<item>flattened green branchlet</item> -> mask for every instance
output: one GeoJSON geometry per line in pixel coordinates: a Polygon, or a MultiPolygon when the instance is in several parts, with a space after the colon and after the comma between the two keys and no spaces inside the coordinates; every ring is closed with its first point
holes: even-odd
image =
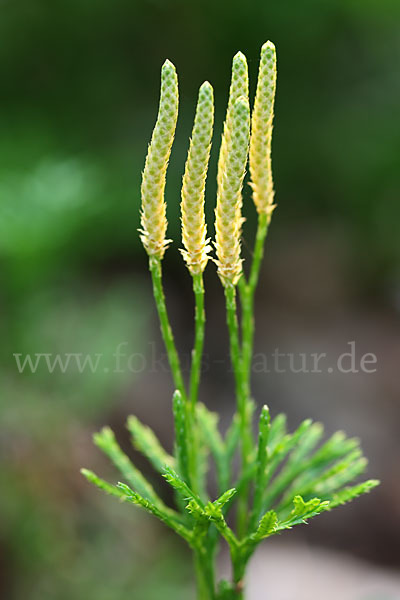
{"type": "Polygon", "coordinates": [[[233,105],[231,121],[227,143],[225,164],[221,176],[221,182],[218,188],[215,225],[216,233],[216,245],[218,272],[223,285],[235,285],[240,276],[242,267],[242,261],[240,257],[240,243],[242,219],[240,210],[241,202],[241,193],[248,155],[250,128],[250,111],[248,99],[240,96],[233,105]]]}
{"type": "Polygon", "coordinates": [[[181,206],[182,237],[184,248],[181,252],[190,271],[194,275],[203,271],[208,261],[208,253],[211,248],[208,243],[204,209],[204,202],[205,186],[212,139],[214,112],[213,87],[206,81],[200,88],[191,140],[183,178],[181,197],[182,197],[181,206]]]}
{"type": "Polygon", "coordinates": [[[274,195],[271,162],[271,144],[273,124],[275,91],[276,87],[276,53],[274,44],[269,41],[262,46],[260,61],[257,87],[255,101],[252,116],[249,161],[251,180],[250,184],[253,190],[253,199],[258,213],[267,214],[269,220],[274,207],[273,202],[274,195]]]}
{"type": "Polygon", "coordinates": [[[178,114],[178,82],[175,67],[170,61],[166,60],[161,70],[161,91],[158,115],[146,159],[142,178],[141,193],[142,202],[141,213],[141,240],[148,254],[162,259],[169,240],[165,239],[167,229],[166,208],[164,197],[164,192],[166,180],[166,172],[173,142],[178,114]]]}

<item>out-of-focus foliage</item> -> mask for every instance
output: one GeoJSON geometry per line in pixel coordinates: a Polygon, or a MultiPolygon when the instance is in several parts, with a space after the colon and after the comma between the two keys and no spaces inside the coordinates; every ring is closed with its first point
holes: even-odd
{"type": "MultiPolygon", "coordinates": [[[[4,339],[1,350],[4,366],[1,372],[2,390],[0,401],[0,476],[2,492],[1,498],[0,553],[1,558],[0,589],[6,598],[89,598],[91,590],[99,598],[123,597],[134,584],[142,588],[143,597],[159,597],[153,578],[155,566],[152,555],[138,552],[137,546],[140,533],[117,540],[127,528],[126,517],[121,510],[111,511],[101,504],[95,512],[79,479],[80,456],[85,451],[88,424],[112,412],[116,396],[137,376],[122,363],[119,373],[114,355],[119,344],[126,341],[122,351],[129,355],[141,350],[143,333],[147,326],[147,312],[142,292],[123,282],[110,289],[94,285],[91,289],[70,279],[73,290],[66,286],[55,289],[48,286],[20,301],[8,326],[8,337],[4,339]],[[73,359],[64,373],[58,363],[51,374],[43,361],[33,374],[28,366],[20,375],[13,357],[14,352],[21,354],[22,361],[29,354],[35,363],[36,352],[48,353],[52,362],[58,353],[65,366],[65,353],[79,353],[83,357],[101,355],[99,366],[95,371],[87,367],[80,372],[73,359]],[[99,563],[105,576],[96,588],[99,563]],[[109,548],[119,545],[120,556],[110,552],[109,548]],[[138,562],[133,566],[130,557],[134,553],[138,562]],[[101,533],[97,533],[98,521],[102,521],[101,533]]],[[[167,560],[160,561],[160,578],[180,596],[179,583],[169,581],[167,560]]],[[[147,526],[130,521],[133,532],[147,526]]],[[[145,536],[153,534],[150,527],[145,536]]],[[[186,586],[181,580],[181,590],[186,586]]]]}
{"type": "Polygon", "coordinates": [[[9,339],[0,348],[10,377],[4,377],[7,392],[0,401],[0,413],[6,421],[15,410],[15,423],[20,423],[24,415],[40,410],[35,399],[30,398],[29,389],[41,390],[44,397],[49,396],[51,404],[47,408],[50,412],[65,413],[65,418],[74,414],[80,418],[95,417],[100,410],[110,410],[114,394],[135,377],[142,369],[143,342],[147,325],[148,314],[143,293],[131,285],[121,283],[113,289],[103,289],[93,284],[93,290],[75,283],[72,295],[67,286],[56,289],[48,289],[29,297],[29,302],[21,303],[9,330],[9,339]],[[21,395],[24,400],[24,410],[21,405],[21,395]]]}
{"type": "Polygon", "coordinates": [[[182,549],[150,526],[147,519],[134,519],[124,506],[109,506],[100,500],[94,508],[92,495],[73,485],[75,473],[68,470],[54,471],[64,465],[60,455],[47,462],[37,451],[34,476],[21,465],[12,471],[2,469],[2,490],[9,489],[8,493],[1,496],[2,522],[1,529],[3,557],[2,588],[10,599],[31,598],[35,600],[69,599],[86,600],[90,598],[124,600],[134,589],[139,597],[157,600],[162,597],[172,597],[181,600],[190,597],[191,588],[187,563],[183,559],[182,549]],[[56,479],[61,476],[70,482],[69,490],[62,489],[56,479]],[[149,543],[143,547],[143,539],[149,543]]]}

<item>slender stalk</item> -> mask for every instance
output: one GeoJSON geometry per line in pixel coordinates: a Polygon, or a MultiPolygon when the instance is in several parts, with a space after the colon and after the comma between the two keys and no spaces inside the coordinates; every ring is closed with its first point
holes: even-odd
{"type": "MultiPolygon", "coordinates": [[[[247,467],[252,447],[252,437],[250,411],[251,389],[251,362],[253,350],[254,330],[254,297],[259,277],[261,263],[264,252],[264,244],[268,228],[268,215],[262,213],[259,217],[253,259],[247,284],[244,275],[239,280],[239,288],[242,310],[242,343],[240,348],[236,311],[236,305],[234,292],[225,290],[227,303],[228,325],[230,332],[232,360],[235,372],[242,443],[242,470],[247,467]]],[[[244,535],[248,518],[247,503],[249,492],[249,487],[247,483],[240,494],[238,506],[238,535],[244,535]]]]}
{"type": "MultiPolygon", "coordinates": [[[[152,256],[149,261],[153,284],[153,291],[159,317],[162,334],[175,386],[179,390],[186,405],[187,428],[188,432],[187,441],[188,458],[189,462],[187,478],[189,483],[196,492],[200,492],[201,486],[199,475],[197,448],[197,429],[195,425],[195,414],[194,409],[195,401],[189,401],[183,379],[181,366],[168,316],[162,284],[162,277],[161,260],[152,256]]],[[[204,291],[202,283],[202,275],[199,280],[194,281],[194,285],[196,301],[196,327],[194,356],[196,357],[195,372],[196,377],[193,389],[197,392],[199,381],[204,334],[204,302],[204,291]]]]}
{"type": "Polygon", "coordinates": [[[198,393],[201,371],[201,367],[204,342],[205,317],[204,302],[204,289],[202,273],[193,275],[193,289],[195,300],[195,334],[194,345],[192,353],[192,361],[190,379],[190,401],[192,410],[193,412],[198,398],[198,393]]]}
{"type": "Polygon", "coordinates": [[[242,366],[240,344],[239,329],[237,315],[236,293],[236,289],[232,284],[224,287],[225,292],[228,332],[229,330],[230,348],[231,360],[234,371],[236,389],[239,414],[242,426],[245,417],[244,412],[243,380],[242,375],[242,366]]]}
{"type": "Polygon", "coordinates": [[[214,581],[214,573],[213,564],[203,547],[203,549],[195,550],[194,555],[197,589],[197,600],[216,600],[214,581]]]}
{"type": "Polygon", "coordinates": [[[162,284],[162,277],[161,260],[155,256],[151,256],[149,260],[149,266],[152,278],[154,299],[157,307],[162,335],[167,352],[169,362],[175,386],[181,393],[183,399],[187,399],[187,396],[182,374],[181,366],[168,316],[162,284]]]}
{"type": "Polygon", "coordinates": [[[247,285],[243,276],[239,283],[240,296],[243,314],[242,321],[242,363],[243,375],[247,382],[248,390],[250,390],[251,370],[251,361],[253,350],[254,328],[254,297],[259,278],[260,268],[264,253],[264,245],[269,223],[268,216],[263,212],[259,217],[253,258],[247,285]]]}
{"type": "MultiPolygon", "coordinates": [[[[225,286],[225,291],[228,331],[229,329],[231,359],[234,371],[240,431],[241,435],[241,453],[242,471],[246,470],[250,458],[252,447],[252,440],[250,419],[248,382],[244,376],[243,366],[241,353],[238,321],[237,317],[236,288],[233,286],[225,286]]],[[[247,518],[247,508],[248,486],[243,486],[238,501],[238,536],[243,535],[245,531],[247,518]]]]}
{"type": "Polygon", "coordinates": [[[235,560],[235,557],[232,557],[233,573],[234,587],[232,591],[232,600],[244,600],[244,576],[247,563],[248,562],[239,556],[235,560]]]}
{"type": "Polygon", "coordinates": [[[190,457],[190,479],[195,490],[201,495],[204,490],[204,484],[199,459],[198,446],[199,448],[198,430],[196,423],[196,403],[197,403],[204,343],[205,316],[204,303],[204,295],[203,274],[193,274],[193,289],[195,300],[195,332],[190,377],[190,384],[189,401],[187,405],[187,409],[189,425],[191,432],[190,457]]]}

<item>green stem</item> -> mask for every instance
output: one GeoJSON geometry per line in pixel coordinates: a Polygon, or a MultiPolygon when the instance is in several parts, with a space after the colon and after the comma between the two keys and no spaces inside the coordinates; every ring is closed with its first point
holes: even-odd
{"type": "Polygon", "coordinates": [[[241,424],[243,427],[243,422],[245,418],[244,408],[245,409],[244,402],[245,398],[243,394],[243,378],[239,333],[239,329],[237,316],[236,289],[233,285],[227,285],[224,289],[225,293],[228,331],[229,331],[230,347],[231,360],[234,371],[235,382],[238,406],[238,411],[241,424]]]}
{"type": "Polygon", "coordinates": [[[202,549],[196,550],[194,554],[195,568],[197,587],[197,600],[216,600],[214,581],[214,571],[213,564],[204,547],[202,549]]]}
{"type": "Polygon", "coordinates": [[[242,327],[242,349],[243,375],[248,383],[248,388],[250,391],[251,369],[251,363],[253,350],[254,328],[254,297],[259,278],[260,268],[264,253],[264,244],[268,229],[268,215],[262,213],[259,217],[254,252],[248,283],[246,284],[244,277],[240,278],[239,287],[243,314],[242,327]]]}
{"type": "Polygon", "coordinates": [[[201,371],[201,366],[204,343],[205,315],[204,304],[204,294],[203,277],[201,273],[193,275],[193,289],[195,300],[195,337],[192,355],[192,361],[190,379],[190,401],[192,410],[193,412],[198,398],[198,393],[201,371]]]}
{"type": "MultiPolygon", "coordinates": [[[[242,310],[242,332],[241,363],[240,367],[242,395],[241,400],[242,406],[241,421],[242,453],[242,469],[246,468],[252,447],[251,416],[251,367],[254,339],[254,296],[257,285],[264,252],[264,244],[268,229],[269,220],[266,214],[259,215],[253,258],[250,271],[248,284],[243,275],[239,282],[239,286],[242,310]]],[[[245,485],[239,499],[238,510],[238,529],[239,535],[244,535],[248,519],[247,510],[247,503],[249,492],[249,486],[245,485]]]]}
{"type": "Polygon", "coordinates": [[[236,557],[232,557],[233,574],[233,578],[234,584],[232,594],[232,600],[242,600],[244,597],[244,576],[247,564],[247,560],[240,556],[240,554],[236,557]]]}
{"type": "MultiPolygon", "coordinates": [[[[187,430],[188,470],[187,479],[193,490],[197,492],[201,487],[198,478],[197,449],[197,439],[195,423],[194,424],[195,416],[191,403],[189,403],[183,378],[181,366],[168,316],[166,304],[162,284],[162,272],[160,259],[151,256],[149,262],[153,285],[153,291],[159,317],[162,335],[165,345],[174,382],[176,389],[180,392],[186,407],[187,430]]],[[[197,332],[198,328],[196,324],[196,337],[201,336],[197,332]]],[[[198,283],[197,281],[196,292],[198,292],[198,283]]],[[[200,354],[200,363],[201,361],[201,352],[200,354]]]]}
{"type": "Polygon", "coordinates": [[[168,316],[162,284],[162,275],[161,262],[159,258],[152,256],[149,259],[149,266],[152,277],[153,287],[153,292],[159,317],[162,335],[165,345],[172,374],[175,386],[181,393],[183,399],[187,399],[187,396],[182,374],[181,366],[168,316]]]}
{"type": "Polygon", "coordinates": [[[196,405],[198,397],[204,341],[205,318],[204,301],[204,290],[202,273],[193,275],[193,289],[195,300],[195,331],[190,377],[189,400],[187,404],[187,415],[191,439],[189,440],[189,461],[190,481],[193,489],[202,496],[204,493],[204,479],[200,462],[198,427],[196,425],[196,405]]]}
{"type": "Polygon", "coordinates": [[[204,343],[205,317],[204,302],[204,289],[202,273],[193,275],[193,289],[195,300],[195,331],[190,378],[190,393],[187,408],[188,417],[191,434],[190,453],[190,479],[193,487],[201,496],[204,492],[204,479],[201,466],[199,462],[200,457],[199,448],[199,440],[198,429],[196,425],[196,408],[201,372],[202,359],[204,343]]]}
{"type": "MultiPolygon", "coordinates": [[[[237,315],[236,290],[235,286],[225,286],[225,291],[228,331],[229,329],[231,359],[234,371],[238,411],[241,442],[241,447],[242,471],[246,470],[250,458],[252,447],[252,437],[251,430],[248,382],[244,376],[240,346],[239,331],[237,315]]],[[[247,508],[248,486],[243,486],[238,501],[238,533],[239,537],[243,535],[245,531],[247,518],[247,508]]]]}

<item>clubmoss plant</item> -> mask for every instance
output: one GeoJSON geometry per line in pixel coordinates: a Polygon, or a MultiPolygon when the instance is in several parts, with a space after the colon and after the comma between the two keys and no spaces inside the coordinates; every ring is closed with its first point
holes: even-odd
{"type": "Polygon", "coordinates": [[[215,262],[225,295],[227,319],[236,395],[236,411],[226,435],[220,433],[217,414],[198,401],[205,323],[203,272],[209,262],[211,248],[207,234],[204,209],[205,187],[213,129],[214,108],[212,86],[206,81],[200,89],[181,192],[182,254],[193,283],[195,313],[194,342],[189,382],[184,379],[169,320],[162,284],[162,260],[169,242],[166,238],[167,225],[164,192],[167,167],[175,132],[178,109],[178,82],[174,66],[167,60],[162,68],[159,112],[144,167],[142,183],[141,239],[148,256],[155,301],[175,387],[172,404],[175,427],[175,443],[172,455],[164,450],[154,433],[135,417],[129,417],[127,425],[135,448],[142,453],[175,491],[176,507],[168,506],[120,448],[112,431],[107,426],[94,436],[94,441],[121,473],[124,483],[109,484],[87,469],[81,470],[87,479],[109,494],[152,513],[184,539],[193,551],[199,600],[231,600],[244,598],[245,569],[251,556],[261,541],[353,499],[376,486],[379,481],[371,480],[349,486],[367,467],[357,440],[339,431],[322,444],[323,426],[306,419],[293,433],[287,433],[285,416],[280,414],[272,418],[266,404],[259,414],[257,438],[253,433],[254,403],[251,396],[250,382],[254,328],[254,299],[267,232],[274,206],[274,196],[271,165],[271,143],[276,77],[275,45],[267,41],[262,48],[254,108],[250,115],[246,58],[239,52],[233,59],[232,78],[218,164],[215,222],[215,262]],[[247,275],[243,272],[241,254],[242,188],[248,162],[258,223],[253,256],[247,275]],[[232,564],[231,581],[218,580],[215,563],[222,540],[228,545],[232,564]],[[210,455],[215,463],[218,486],[217,499],[209,496],[207,474],[210,455]],[[240,455],[240,466],[235,471],[231,465],[237,451],[240,455]],[[241,307],[239,324],[237,305],[240,301],[241,307]]]}

